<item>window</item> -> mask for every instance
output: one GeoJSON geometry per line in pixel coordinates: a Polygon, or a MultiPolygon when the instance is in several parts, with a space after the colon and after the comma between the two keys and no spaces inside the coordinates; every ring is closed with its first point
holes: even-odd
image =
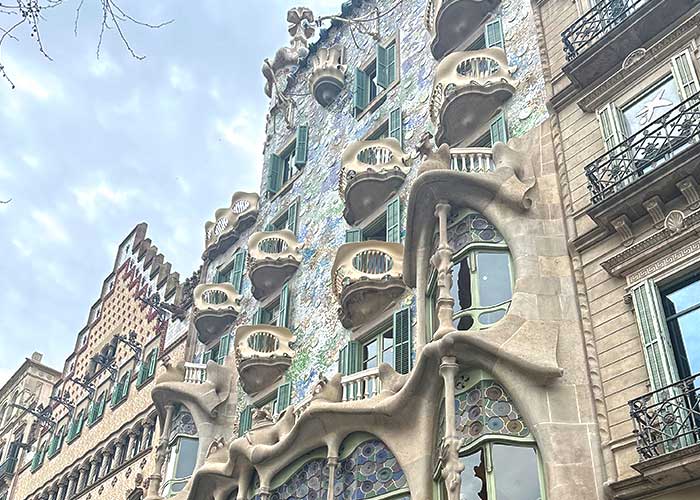
{"type": "Polygon", "coordinates": [[[398,79],[397,68],[397,44],[395,39],[385,44],[378,44],[376,50],[376,55],[374,59],[364,66],[356,69],[355,74],[354,103],[356,117],[358,116],[366,109],[372,107],[385,90],[389,88],[392,83],[398,79]]]}
{"type": "Polygon", "coordinates": [[[145,384],[149,380],[154,377],[157,364],[158,354],[159,349],[155,346],[148,355],[141,363],[137,377],[136,384],[137,388],[139,388],[145,384]]]}
{"type": "Polygon", "coordinates": [[[247,406],[241,413],[239,417],[239,428],[238,433],[240,437],[252,428],[252,419],[254,410],[266,409],[271,416],[278,415],[286,409],[291,403],[291,383],[283,383],[273,393],[252,405],[247,406]]]}
{"type": "Polygon", "coordinates": [[[384,241],[397,243],[401,242],[400,226],[401,210],[400,198],[395,198],[387,204],[387,210],[380,216],[362,228],[354,228],[346,231],[346,242],[350,243],[364,241],[384,241]]]}
{"type": "Polygon", "coordinates": [[[78,413],[73,419],[69,425],[68,431],[66,437],[66,441],[69,443],[73,442],[82,432],[85,410],[81,409],[78,413]]]}
{"type": "Polygon", "coordinates": [[[290,305],[289,284],[288,282],[283,285],[279,296],[269,303],[264,306],[259,307],[254,316],[253,320],[253,324],[266,324],[289,328],[291,323],[290,320],[290,305]]]}
{"type": "Polygon", "coordinates": [[[103,414],[107,398],[107,392],[103,391],[97,398],[95,401],[93,401],[88,410],[87,424],[90,426],[94,425],[96,422],[100,420],[103,414]]]}
{"type": "Polygon", "coordinates": [[[215,283],[226,283],[230,282],[236,290],[236,291],[240,293],[242,288],[243,276],[245,267],[246,253],[246,249],[238,249],[235,254],[231,263],[225,270],[217,271],[214,278],[215,283]]]}
{"type": "Polygon", "coordinates": [[[497,498],[501,500],[541,500],[545,494],[542,483],[539,459],[536,449],[532,446],[511,445],[503,443],[488,443],[464,455],[459,459],[464,466],[461,485],[460,498],[466,500],[487,500],[497,498]]]}
{"type": "Polygon", "coordinates": [[[219,342],[210,349],[205,352],[203,356],[203,363],[205,363],[211,359],[222,366],[224,364],[225,360],[229,353],[230,341],[231,338],[230,334],[226,334],[221,337],[219,342]]]}
{"type": "Polygon", "coordinates": [[[131,382],[131,370],[127,370],[120,379],[118,383],[114,385],[113,390],[111,402],[111,406],[115,407],[125,400],[127,398],[131,382]]]}
{"type": "Polygon", "coordinates": [[[197,461],[198,443],[198,438],[179,436],[171,445],[169,452],[169,457],[166,472],[164,488],[164,496],[167,497],[175,493],[182,491],[193,472],[197,461]]]}
{"type": "Polygon", "coordinates": [[[266,231],[278,231],[288,229],[296,234],[297,212],[298,200],[296,200],[288,206],[286,210],[279,215],[269,224],[265,228],[266,231]]]}
{"type": "Polygon", "coordinates": [[[65,425],[60,427],[60,428],[52,437],[49,444],[47,453],[47,457],[50,459],[56,456],[60,452],[63,442],[65,431],[65,425]]]}
{"type": "Polygon", "coordinates": [[[685,378],[700,372],[700,272],[696,272],[689,277],[669,287],[661,289],[661,296],[667,328],[669,332],[672,346],[680,378],[685,378]]]}
{"type": "Polygon", "coordinates": [[[295,138],[283,151],[277,154],[272,154],[269,162],[267,176],[267,191],[269,197],[279,192],[296,174],[295,170],[301,170],[306,164],[308,153],[308,125],[298,125],[295,138]]]}

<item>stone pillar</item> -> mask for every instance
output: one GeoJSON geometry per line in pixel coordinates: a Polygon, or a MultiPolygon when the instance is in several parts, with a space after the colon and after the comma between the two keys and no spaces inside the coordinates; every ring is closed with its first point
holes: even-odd
{"type": "Polygon", "coordinates": [[[102,457],[100,477],[104,477],[109,473],[111,464],[111,452],[110,450],[106,450],[102,455],[102,457]]]}
{"type": "Polygon", "coordinates": [[[159,493],[162,481],[162,470],[167,453],[168,439],[171,431],[172,423],[175,408],[173,404],[165,406],[165,419],[162,426],[161,433],[158,445],[155,459],[154,470],[150,477],[148,492],[145,500],[156,500],[162,498],[159,493]]]}
{"type": "MultiPolygon", "coordinates": [[[[339,461],[338,457],[333,456],[329,456],[328,459],[329,472],[328,473],[328,485],[327,500],[335,500],[335,490],[334,486],[335,480],[335,472],[339,461]]],[[[318,500],[323,500],[322,498],[318,500]]]]}
{"type": "Polygon", "coordinates": [[[49,500],[57,500],[57,491],[56,489],[49,491],[49,500]]]}
{"type": "Polygon", "coordinates": [[[76,491],[77,481],[77,477],[74,475],[70,475],[68,479],[67,494],[67,498],[69,499],[73,497],[75,495],[76,491]]]}
{"type": "Polygon", "coordinates": [[[444,381],[445,409],[445,434],[441,445],[440,454],[444,464],[442,474],[447,492],[448,500],[460,500],[461,474],[465,466],[460,462],[459,455],[460,440],[456,434],[455,409],[455,378],[459,367],[454,356],[443,356],[440,367],[440,374],[444,381]]]}
{"type": "Polygon", "coordinates": [[[67,484],[64,482],[59,484],[58,490],[57,497],[58,500],[65,500],[66,498],[67,488],[67,484]]]}
{"type": "Polygon", "coordinates": [[[90,472],[88,478],[88,485],[90,485],[97,481],[99,474],[99,463],[96,457],[90,461],[90,472]]]}
{"type": "Polygon", "coordinates": [[[129,431],[128,435],[127,447],[126,460],[133,458],[137,437],[136,433],[133,431],[129,431]]]}
{"type": "Polygon", "coordinates": [[[153,430],[153,422],[145,422],[143,426],[142,440],[141,445],[141,450],[144,450],[150,447],[152,438],[151,438],[153,430]]]}
{"type": "Polygon", "coordinates": [[[452,281],[452,259],[453,253],[448,241],[447,230],[447,221],[450,211],[450,205],[441,201],[436,206],[435,215],[438,219],[439,225],[439,244],[435,253],[431,258],[431,262],[437,271],[437,285],[438,289],[437,306],[438,328],[434,335],[434,339],[438,339],[455,330],[453,323],[453,316],[454,300],[451,295],[452,281]]]}
{"type": "Polygon", "coordinates": [[[121,441],[117,441],[115,445],[114,452],[114,461],[117,467],[121,465],[123,463],[124,447],[123,443],[121,441]]]}
{"type": "Polygon", "coordinates": [[[79,468],[79,474],[77,486],[76,491],[82,491],[86,487],[89,475],[89,466],[81,465],[79,468]]]}

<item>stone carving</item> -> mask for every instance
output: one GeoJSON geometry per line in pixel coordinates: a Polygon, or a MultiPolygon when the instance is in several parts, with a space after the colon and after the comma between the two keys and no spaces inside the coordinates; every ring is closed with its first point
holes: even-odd
{"type": "Polygon", "coordinates": [[[345,74],[348,66],[343,63],[343,46],[334,46],[329,48],[323,47],[319,48],[316,53],[312,56],[312,72],[309,78],[309,85],[311,92],[318,103],[325,107],[329,105],[337,96],[345,85],[345,74]]]}
{"type": "Polygon", "coordinates": [[[215,453],[221,449],[224,448],[225,444],[224,440],[222,436],[219,436],[212,441],[207,450],[206,455],[208,457],[215,453]]]}
{"type": "Polygon", "coordinates": [[[645,58],[646,52],[647,54],[647,49],[641,47],[636,49],[629,53],[625,59],[622,64],[622,68],[626,69],[636,64],[645,58]]]}
{"type": "Polygon", "coordinates": [[[681,192],[687,202],[690,209],[694,210],[700,207],[700,194],[698,190],[698,184],[692,176],[689,176],[677,183],[677,186],[681,192]]]}
{"type": "Polygon", "coordinates": [[[611,221],[611,224],[615,230],[620,236],[622,240],[623,245],[628,246],[632,244],[634,237],[631,227],[631,223],[627,215],[622,215],[611,221]]]}
{"type": "Polygon", "coordinates": [[[683,230],[685,226],[685,221],[683,212],[676,210],[672,210],[666,217],[664,223],[664,227],[672,233],[677,234],[683,230]]]}
{"type": "Polygon", "coordinates": [[[665,205],[662,199],[658,196],[655,196],[647,200],[642,203],[645,208],[649,214],[652,220],[652,222],[657,229],[663,226],[665,215],[665,205]]]}

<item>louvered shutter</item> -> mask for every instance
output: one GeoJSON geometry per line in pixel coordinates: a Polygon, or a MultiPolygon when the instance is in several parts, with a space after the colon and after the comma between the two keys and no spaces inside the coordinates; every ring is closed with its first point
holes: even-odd
{"type": "Polygon", "coordinates": [[[98,417],[102,416],[103,414],[106,402],[106,394],[103,392],[100,396],[98,410],[98,417]]]}
{"type": "Polygon", "coordinates": [[[208,350],[203,353],[202,362],[204,364],[205,364],[211,359],[212,351],[210,350],[208,350]]]}
{"type": "Polygon", "coordinates": [[[218,284],[222,282],[222,275],[220,271],[218,270],[216,270],[213,280],[214,283],[218,284]]]}
{"type": "Polygon", "coordinates": [[[618,145],[625,140],[625,122],[621,112],[614,103],[610,103],[597,112],[602,136],[607,151],[613,152],[618,145]]]}
{"type": "Polygon", "coordinates": [[[695,67],[693,63],[693,57],[688,49],[672,57],[671,61],[672,73],[680,94],[684,100],[690,98],[700,90],[700,85],[695,67]]]}
{"type": "Polygon", "coordinates": [[[255,312],[252,319],[252,324],[255,325],[261,324],[262,315],[262,311],[259,307],[255,312]]]}
{"type": "Polygon", "coordinates": [[[119,399],[121,391],[121,383],[119,382],[114,385],[111,400],[111,405],[114,406],[119,402],[119,399]]]}
{"type": "Polygon", "coordinates": [[[394,313],[393,318],[394,364],[394,368],[398,373],[405,374],[409,372],[411,368],[411,349],[412,345],[411,330],[411,319],[410,308],[405,308],[394,313]]]}
{"type": "Polygon", "coordinates": [[[223,336],[222,335],[219,345],[217,356],[217,360],[216,360],[218,364],[223,365],[228,354],[229,353],[230,335],[227,334],[223,336]]]}
{"type": "Polygon", "coordinates": [[[231,283],[236,291],[240,293],[242,288],[242,280],[244,271],[246,256],[246,249],[239,249],[236,253],[234,257],[233,267],[231,275],[231,283]]]}
{"type": "Polygon", "coordinates": [[[151,351],[151,352],[148,369],[148,375],[149,377],[154,376],[157,364],[157,362],[159,351],[158,346],[151,351]]]}
{"type": "Polygon", "coordinates": [[[342,375],[348,375],[348,348],[347,344],[341,348],[339,352],[338,363],[338,372],[342,375]]]}
{"type": "Polygon", "coordinates": [[[389,83],[388,70],[388,54],[387,48],[382,46],[383,45],[378,44],[376,48],[376,81],[378,85],[384,88],[388,87],[389,83]]]}
{"type": "Polygon", "coordinates": [[[505,119],[504,115],[501,111],[491,122],[489,126],[490,131],[491,143],[492,145],[498,142],[506,143],[508,140],[507,128],[505,119]]]}
{"type": "Polygon", "coordinates": [[[295,167],[299,169],[304,167],[307,161],[308,151],[308,125],[298,125],[296,133],[295,156],[295,167]]]}
{"type": "Polygon", "coordinates": [[[386,219],[386,241],[389,242],[400,243],[401,239],[400,230],[400,200],[398,197],[387,204],[386,219]]]}
{"type": "Polygon", "coordinates": [[[362,345],[357,341],[349,341],[348,344],[348,366],[349,374],[355,373],[361,370],[362,360],[362,345]]]}
{"type": "Polygon", "coordinates": [[[279,386],[277,392],[277,412],[280,413],[286,409],[290,405],[291,401],[291,383],[286,383],[279,386]]]}
{"type": "Polygon", "coordinates": [[[121,399],[125,399],[128,395],[131,383],[131,370],[128,370],[123,378],[122,387],[121,399]]]}
{"type": "Polygon", "coordinates": [[[297,201],[291,204],[288,208],[287,215],[287,228],[295,234],[296,234],[297,218],[297,201]]]}
{"type": "Polygon", "coordinates": [[[396,78],[396,43],[391,43],[386,49],[387,82],[389,86],[396,78]]]}
{"type": "Polygon", "coordinates": [[[280,186],[280,174],[282,170],[282,160],[280,156],[273,153],[270,158],[268,170],[267,175],[267,192],[270,194],[274,194],[279,190],[280,186]]]}
{"type": "Polygon", "coordinates": [[[363,240],[362,235],[362,230],[361,228],[358,228],[354,229],[346,230],[345,242],[348,243],[360,242],[363,240]]]}
{"type": "Polygon", "coordinates": [[[369,97],[369,79],[368,75],[358,68],[357,68],[355,72],[354,104],[354,106],[357,114],[367,108],[369,97]]]}
{"type": "Polygon", "coordinates": [[[638,327],[641,335],[644,348],[644,353],[651,384],[653,390],[658,390],[678,380],[678,376],[672,348],[657,288],[652,280],[646,280],[631,291],[638,327]]]}
{"type": "Polygon", "coordinates": [[[501,19],[499,18],[495,20],[486,24],[485,29],[485,43],[487,48],[496,47],[504,48],[503,34],[502,27],[501,19]]]}
{"type": "Polygon", "coordinates": [[[250,428],[252,423],[252,406],[247,406],[241,413],[239,420],[239,427],[238,432],[239,436],[243,436],[250,428]]]}
{"type": "Polygon", "coordinates": [[[290,326],[290,307],[289,284],[288,282],[283,285],[281,290],[279,302],[279,309],[278,326],[289,328],[290,326]]]}
{"type": "Polygon", "coordinates": [[[402,117],[401,108],[399,107],[394,109],[390,112],[389,119],[389,136],[398,140],[403,149],[402,126],[402,117]]]}

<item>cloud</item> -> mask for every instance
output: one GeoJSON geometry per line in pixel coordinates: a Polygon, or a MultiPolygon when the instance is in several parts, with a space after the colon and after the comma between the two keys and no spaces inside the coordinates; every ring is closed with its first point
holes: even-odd
{"type": "Polygon", "coordinates": [[[62,96],[62,87],[59,80],[47,74],[42,72],[34,74],[27,70],[28,65],[26,63],[20,63],[9,58],[5,60],[5,67],[8,68],[8,73],[15,86],[15,91],[28,95],[40,101],[46,101],[50,98],[54,99],[58,97],[62,96]]]}
{"type": "Polygon", "coordinates": [[[193,90],[196,86],[191,73],[182,67],[172,64],[169,68],[169,81],[171,86],[176,90],[187,92],[193,90]]]}
{"type": "Polygon", "coordinates": [[[40,161],[38,157],[34,155],[27,153],[21,155],[21,159],[31,168],[35,170],[39,168],[40,161]]]}
{"type": "Polygon", "coordinates": [[[258,118],[245,108],[231,119],[227,121],[218,118],[215,122],[215,127],[217,134],[236,149],[241,151],[251,156],[260,155],[262,152],[262,145],[264,142],[264,133],[263,120],[258,118]]]}
{"type": "Polygon", "coordinates": [[[72,191],[78,205],[83,211],[86,217],[93,222],[101,213],[105,209],[113,207],[124,207],[131,199],[139,194],[137,189],[123,190],[113,188],[104,181],[101,181],[97,184],[75,188],[72,191]]]}
{"type": "Polygon", "coordinates": [[[13,238],[11,241],[12,245],[16,248],[19,254],[23,257],[28,257],[32,255],[32,249],[30,248],[18,238],[13,238]]]}
{"type": "Polygon", "coordinates": [[[50,241],[65,243],[69,240],[68,234],[62,223],[52,215],[44,211],[36,209],[31,212],[31,217],[41,230],[36,233],[41,234],[41,238],[50,241]]]}
{"type": "Polygon", "coordinates": [[[122,68],[114,62],[109,52],[102,50],[98,60],[92,51],[88,54],[89,59],[88,68],[90,73],[97,78],[118,76],[122,74],[122,68]]]}

